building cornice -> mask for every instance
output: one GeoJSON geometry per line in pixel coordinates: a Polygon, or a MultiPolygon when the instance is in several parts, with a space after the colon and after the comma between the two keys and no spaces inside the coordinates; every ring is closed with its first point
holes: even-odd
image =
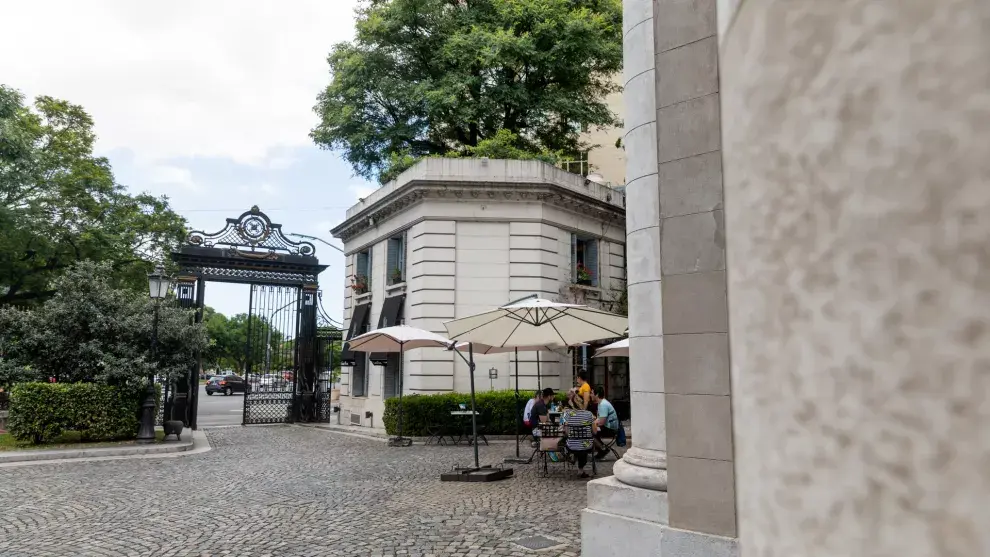
{"type": "Polygon", "coordinates": [[[621,224],[625,219],[625,211],[623,207],[614,203],[624,195],[616,190],[614,198],[608,198],[604,201],[559,185],[547,183],[495,183],[458,181],[413,180],[364,208],[331,230],[331,234],[345,242],[357,235],[420,203],[430,200],[456,202],[460,201],[542,203],[548,204],[607,223],[621,224]]]}

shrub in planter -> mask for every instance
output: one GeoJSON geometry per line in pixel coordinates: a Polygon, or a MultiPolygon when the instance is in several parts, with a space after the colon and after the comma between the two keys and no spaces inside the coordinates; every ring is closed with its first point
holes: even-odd
{"type": "Polygon", "coordinates": [[[10,407],[7,429],[18,440],[40,443],[51,440],[70,430],[79,432],[85,441],[132,439],[137,434],[140,406],[143,401],[145,390],[140,386],[113,387],[94,383],[22,383],[14,386],[10,396],[10,407]]]}
{"type": "MultiPolygon", "coordinates": [[[[462,402],[470,409],[470,393],[443,393],[432,395],[410,395],[402,397],[403,409],[403,434],[411,436],[429,436],[427,429],[430,424],[453,421],[450,411],[457,409],[462,402]]],[[[502,391],[488,391],[476,393],[476,409],[481,414],[490,413],[491,421],[487,433],[495,435],[512,435],[516,433],[518,419],[526,402],[534,393],[527,391],[519,393],[519,406],[517,411],[515,392],[511,389],[502,391]]],[[[383,420],[387,433],[391,435],[398,435],[398,420],[399,398],[394,397],[386,400],[383,420]]],[[[563,402],[566,393],[557,393],[557,402],[563,402]]]]}

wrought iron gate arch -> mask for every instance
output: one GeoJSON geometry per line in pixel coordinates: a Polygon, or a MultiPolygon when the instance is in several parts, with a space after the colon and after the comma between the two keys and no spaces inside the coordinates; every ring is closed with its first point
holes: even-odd
{"type": "MultiPolygon", "coordinates": [[[[330,417],[330,385],[320,378],[332,378],[332,370],[324,373],[323,366],[333,366],[334,342],[329,330],[320,326],[318,275],[328,267],[319,263],[313,243],[288,239],[281,229],[257,205],[235,218],[227,218],[225,226],[215,233],[192,230],[182,245],[172,252],[171,257],[177,268],[177,300],[180,305],[197,308],[195,320],[202,322],[206,282],[242,283],[250,286],[244,369],[238,371],[244,375],[245,388],[242,424],[277,423],[303,421],[328,421],[330,417]]],[[[176,385],[173,391],[178,402],[173,404],[173,417],[179,416],[191,427],[197,427],[199,361],[196,361],[184,385],[176,385]]]]}

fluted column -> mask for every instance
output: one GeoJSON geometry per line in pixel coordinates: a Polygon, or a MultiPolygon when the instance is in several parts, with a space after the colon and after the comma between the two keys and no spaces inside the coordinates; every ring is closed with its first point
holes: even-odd
{"type": "Polygon", "coordinates": [[[652,0],[626,0],[624,7],[624,83],[625,127],[624,144],[627,156],[626,207],[628,288],[629,302],[631,418],[635,429],[635,444],[614,467],[616,478],[629,485],[654,490],[667,490],[666,441],[663,386],[663,341],[660,256],[660,209],[657,161],[656,94],[653,6],[652,0]]]}

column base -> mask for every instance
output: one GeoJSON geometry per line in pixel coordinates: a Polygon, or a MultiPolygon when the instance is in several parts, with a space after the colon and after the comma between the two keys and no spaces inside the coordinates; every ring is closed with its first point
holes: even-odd
{"type": "Polygon", "coordinates": [[[668,505],[668,494],[664,491],[650,490],[628,485],[612,476],[588,482],[588,507],[582,511],[582,554],[603,557],[739,557],[738,544],[736,539],[677,529],[669,526],[668,505]]]}

